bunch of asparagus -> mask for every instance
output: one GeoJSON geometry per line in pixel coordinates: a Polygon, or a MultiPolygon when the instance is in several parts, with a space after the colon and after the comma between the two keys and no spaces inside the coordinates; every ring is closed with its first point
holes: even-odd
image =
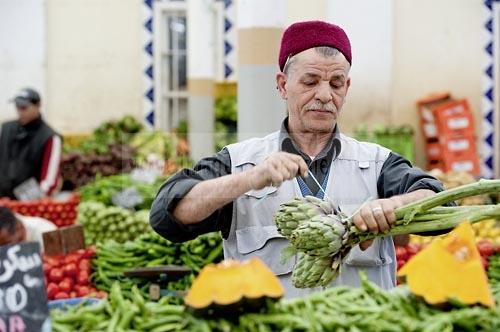
{"type": "Polygon", "coordinates": [[[338,276],[342,263],[352,248],[365,240],[370,240],[377,237],[416,233],[449,229],[454,227],[460,223],[467,221],[472,223],[490,218],[500,218],[500,205],[492,205],[457,207],[442,207],[440,206],[463,198],[481,194],[500,193],[500,180],[481,180],[477,182],[444,191],[432,196],[404,206],[395,211],[396,219],[395,225],[387,232],[377,234],[358,230],[353,223],[351,218],[340,212],[332,202],[326,201],[310,196],[295,199],[281,205],[275,217],[278,230],[285,237],[290,240],[291,246],[284,251],[285,260],[295,254],[299,254],[297,263],[292,274],[292,282],[296,288],[307,288],[327,285],[338,276]]]}

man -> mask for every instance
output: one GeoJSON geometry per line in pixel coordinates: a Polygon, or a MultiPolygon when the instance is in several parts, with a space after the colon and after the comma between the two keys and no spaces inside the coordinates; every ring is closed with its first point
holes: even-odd
{"type": "Polygon", "coordinates": [[[42,218],[16,215],[9,209],[5,207],[0,207],[0,246],[18,243],[26,241],[31,241],[38,242],[42,251],[43,251],[43,238],[42,234],[51,231],[58,229],[55,225],[49,221],[42,218]]]}
{"type": "MultiPolygon", "coordinates": [[[[353,219],[356,226],[363,231],[386,232],[395,221],[394,209],[403,205],[442,190],[441,183],[419,170],[412,168],[407,160],[376,144],[362,143],[341,134],[337,121],[351,82],[349,75],[352,59],[349,39],[340,27],[325,22],[310,21],[293,24],[283,33],[279,57],[280,72],[275,76],[279,93],[286,103],[287,115],[280,130],[265,137],[252,139],[228,146],[213,157],[201,160],[193,170],[183,170],[168,180],[161,188],[152,207],[150,223],[158,233],[173,241],[183,241],[191,239],[202,233],[220,230],[224,239],[224,257],[242,260],[255,256],[263,260],[281,280],[289,297],[300,296],[313,291],[295,289],[290,281],[294,262],[293,258],[285,264],[280,263],[280,251],[289,244],[277,231],[273,217],[280,204],[301,195],[315,195],[323,198],[323,191],[348,214],[355,213],[353,219]]],[[[396,262],[393,241],[389,236],[353,248],[342,267],[341,273],[333,284],[359,285],[358,269],[364,269],[370,279],[383,288],[395,287],[396,262]]]]}
{"type": "Polygon", "coordinates": [[[15,104],[19,119],[2,124],[0,131],[0,196],[15,198],[14,189],[25,181],[31,178],[36,179],[43,194],[50,195],[57,187],[59,179],[59,168],[62,145],[60,136],[43,120],[40,112],[41,100],[39,93],[33,89],[25,88],[20,91],[12,100],[15,104]]]}

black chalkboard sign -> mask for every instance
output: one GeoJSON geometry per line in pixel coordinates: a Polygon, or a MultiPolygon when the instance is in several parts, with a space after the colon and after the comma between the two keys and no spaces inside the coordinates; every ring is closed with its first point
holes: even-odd
{"type": "Polygon", "coordinates": [[[39,244],[35,242],[29,242],[25,243],[17,244],[6,246],[0,246],[0,332],[27,332],[50,331],[49,313],[47,303],[47,297],[42,266],[42,262],[39,244]]]}

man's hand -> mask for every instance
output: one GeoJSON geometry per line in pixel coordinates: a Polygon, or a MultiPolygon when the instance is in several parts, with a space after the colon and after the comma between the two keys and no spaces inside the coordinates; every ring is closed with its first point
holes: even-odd
{"type": "MultiPolygon", "coordinates": [[[[360,231],[369,231],[375,233],[383,232],[384,233],[388,231],[396,221],[395,210],[402,206],[435,194],[434,191],[427,189],[420,189],[409,193],[392,197],[387,199],[380,199],[372,201],[364,205],[353,217],[353,222],[360,231]]],[[[361,250],[366,250],[371,245],[372,240],[360,243],[361,250]]]]}
{"type": "Polygon", "coordinates": [[[264,162],[254,167],[248,171],[248,178],[251,188],[255,190],[261,189],[270,185],[277,187],[279,187],[284,181],[292,179],[298,175],[307,176],[308,167],[301,156],[284,152],[277,152],[268,157],[264,162]]]}
{"type": "MultiPolygon", "coordinates": [[[[353,222],[357,228],[363,231],[369,231],[373,233],[386,233],[396,221],[395,210],[403,205],[403,203],[399,196],[395,196],[388,199],[380,199],[372,201],[368,203],[360,209],[360,211],[353,216],[353,222]]],[[[365,251],[374,241],[369,241],[365,241],[360,244],[360,248],[365,251]]]]}

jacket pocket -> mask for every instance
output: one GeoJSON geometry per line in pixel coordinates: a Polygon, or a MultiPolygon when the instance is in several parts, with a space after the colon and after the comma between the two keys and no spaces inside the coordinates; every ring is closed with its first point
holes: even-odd
{"type": "Polygon", "coordinates": [[[363,252],[358,246],[353,247],[347,257],[345,261],[346,264],[354,266],[359,266],[370,267],[384,265],[388,263],[388,259],[382,256],[380,239],[375,239],[371,246],[363,252]]]}
{"type": "Polygon", "coordinates": [[[276,275],[282,275],[291,273],[295,262],[295,258],[291,258],[283,264],[281,262],[281,251],[290,244],[288,240],[278,233],[276,226],[272,225],[259,227],[255,226],[236,230],[237,249],[241,259],[245,260],[253,257],[257,257],[263,261],[274,273],[276,275]]]}

